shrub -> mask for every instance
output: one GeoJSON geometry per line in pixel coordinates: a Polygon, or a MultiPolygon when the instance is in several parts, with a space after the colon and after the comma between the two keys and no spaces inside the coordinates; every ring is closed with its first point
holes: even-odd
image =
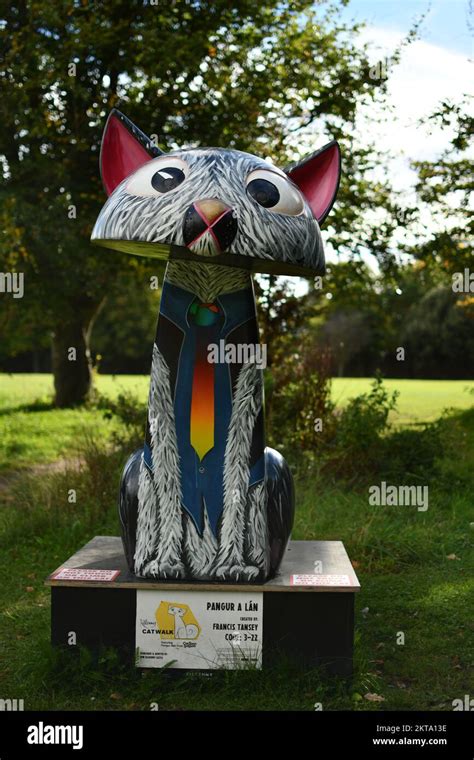
{"type": "Polygon", "coordinates": [[[389,414],[396,406],[397,392],[389,393],[384,386],[381,376],[377,376],[374,380],[370,391],[350,400],[337,416],[337,423],[333,428],[333,434],[325,446],[323,470],[346,479],[355,479],[359,476],[375,472],[379,467],[383,440],[390,430],[389,414]]]}
{"type": "MultiPolygon", "coordinates": [[[[375,378],[369,391],[349,400],[342,409],[336,407],[331,397],[330,357],[317,349],[304,346],[301,353],[283,357],[278,364],[267,371],[265,379],[267,443],[281,452],[297,474],[319,475],[327,480],[360,483],[376,476],[395,479],[425,480],[435,472],[437,460],[441,457],[443,444],[439,423],[431,423],[415,429],[392,430],[390,414],[396,407],[398,392],[389,393],[379,375],[375,378]]],[[[94,402],[107,418],[116,417],[121,421],[120,431],[114,434],[115,451],[121,450],[124,456],[143,443],[147,407],[131,393],[122,393],[115,400],[101,396],[94,402]]],[[[99,474],[103,469],[98,451],[90,464],[99,474]]]]}
{"type": "Polygon", "coordinates": [[[434,422],[425,425],[420,428],[396,430],[383,440],[378,465],[378,469],[382,476],[396,480],[401,478],[410,479],[414,485],[417,480],[424,483],[437,472],[437,465],[444,451],[441,422],[434,422]]]}
{"type": "Polygon", "coordinates": [[[265,398],[267,443],[282,452],[288,459],[290,463],[302,465],[307,464],[324,448],[326,440],[331,437],[335,422],[334,414],[335,406],[331,399],[331,387],[329,371],[330,363],[330,356],[303,339],[300,353],[282,355],[278,364],[267,371],[265,383],[265,398]]]}
{"type": "Polygon", "coordinates": [[[125,392],[118,395],[116,400],[103,395],[98,395],[95,402],[95,406],[100,409],[106,418],[109,419],[115,416],[122,422],[125,429],[124,431],[114,435],[114,441],[118,446],[135,448],[143,444],[147,414],[147,405],[141,402],[131,392],[125,392]]]}
{"type": "Polygon", "coordinates": [[[374,379],[370,391],[353,398],[341,409],[336,408],[331,398],[331,382],[328,372],[329,363],[322,358],[318,369],[305,376],[302,370],[289,372],[287,366],[272,370],[269,386],[271,402],[267,407],[267,431],[269,444],[280,450],[299,475],[308,471],[329,481],[364,482],[375,476],[397,479],[425,480],[436,472],[438,461],[444,451],[440,423],[431,423],[415,429],[393,430],[389,415],[396,407],[398,392],[387,392],[380,375],[374,379]]]}

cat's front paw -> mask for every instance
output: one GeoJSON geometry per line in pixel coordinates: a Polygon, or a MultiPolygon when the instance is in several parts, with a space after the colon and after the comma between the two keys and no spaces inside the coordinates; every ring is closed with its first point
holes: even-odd
{"type": "Polygon", "coordinates": [[[216,568],[214,572],[214,575],[217,580],[252,581],[257,579],[261,572],[260,568],[249,565],[241,565],[237,564],[233,565],[222,565],[216,568]]]}
{"type": "Polygon", "coordinates": [[[182,562],[171,563],[165,562],[160,562],[157,560],[153,560],[145,565],[141,572],[136,574],[140,577],[160,579],[168,580],[171,579],[183,579],[185,576],[185,568],[182,562]]]}

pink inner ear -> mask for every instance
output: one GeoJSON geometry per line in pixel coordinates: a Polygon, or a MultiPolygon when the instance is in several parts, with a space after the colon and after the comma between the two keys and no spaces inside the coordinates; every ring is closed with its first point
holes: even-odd
{"type": "Polygon", "coordinates": [[[152,158],[138,140],[134,138],[116,116],[112,114],[107,123],[102,142],[100,161],[102,179],[107,195],[110,195],[120,182],[152,158]]]}
{"type": "Polygon", "coordinates": [[[314,216],[319,222],[323,221],[330,209],[337,193],[340,171],[340,157],[339,148],[336,143],[332,143],[315,156],[296,166],[288,175],[295,184],[300,188],[312,210],[314,216]]]}

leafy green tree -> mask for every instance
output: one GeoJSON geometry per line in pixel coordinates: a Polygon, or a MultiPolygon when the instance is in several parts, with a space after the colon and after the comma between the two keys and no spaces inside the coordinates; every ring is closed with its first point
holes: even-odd
{"type": "Polygon", "coordinates": [[[416,377],[447,378],[472,378],[474,374],[474,303],[458,297],[449,286],[436,286],[429,291],[409,310],[401,335],[401,345],[406,346],[407,362],[407,371],[416,377]]]}
{"type": "Polygon", "coordinates": [[[101,311],[96,323],[91,341],[91,347],[94,363],[101,373],[149,373],[152,353],[151,348],[156,325],[164,270],[163,262],[138,258],[133,260],[136,266],[120,273],[110,289],[106,308],[101,311]]]}
{"type": "Polygon", "coordinates": [[[474,162],[472,158],[472,148],[474,144],[474,116],[472,112],[472,96],[466,96],[461,103],[454,103],[448,100],[442,102],[436,111],[424,121],[450,131],[452,136],[447,147],[435,161],[414,161],[413,166],[419,175],[416,188],[419,199],[429,205],[432,215],[436,222],[432,233],[424,243],[408,251],[428,266],[444,272],[451,279],[453,274],[471,266],[473,261],[474,219],[472,204],[474,189],[474,162]]]}
{"type": "MultiPolygon", "coordinates": [[[[14,0],[0,12],[3,57],[0,67],[0,153],[4,165],[0,192],[5,233],[0,244],[1,267],[25,272],[30,319],[53,335],[53,366],[58,406],[84,402],[91,388],[90,336],[94,321],[115,279],[132,265],[126,256],[89,246],[90,230],[104,200],[98,172],[98,157],[102,130],[109,110],[116,105],[149,134],[156,135],[163,150],[180,145],[216,144],[256,152],[282,162],[296,158],[302,144],[315,148],[332,136],[341,140],[344,156],[344,176],[338,207],[331,219],[330,235],[337,246],[356,247],[371,244],[381,256],[391,227],[389,194],[382,182],[375,186],[364,177],[376,160],[370,150],[357,148],[352,135],[358,105],[380,97],[386,82],[371,79],[365,48],[356,42],[358,25],[341,23],[338,13],[347,0],[263,0],[257,3],[246,0],[175,0],[171,3],[145,3],[140,0],[48,0],[14,0]],[[376,231],[365,221],[365,211],[376,203],[388,208],[387,228],[376,231]],[[71,347],[76,351],[76,361],[69,361],[71,347]]],[[[5,328],[14,333],[17,313],[27,305],[17,300],[5,328]]]]}
{"type": "Polygon", "coordinates": [[[435,223],[428,239],[406,250],[418,261],[417,273],[424,275],[418,284],[424,286],[418,303],[413,304],[407,314],[399,333],[409,349],[411,371],[415,376],[444,377],[471,377],[473,370],[474,344],[472,338],[474,334],[474,287],[468,277],[466,288],[464,284],[464,269],[472,274],[474,230],[474,216],[472,206],[474,187],[474,163],[472,159],[472,149],[474,142],[474,117],[472,113],[472,98],[466,95],[461,102],[443,101],[424,123],[442,127],[452,135],[446,148],[436,160],[412,162],[419,176],[416,188],[419,201],[428,205],[435,223]],[[463,282],[463,286],[455,285],[458,275],[463,282]]]}

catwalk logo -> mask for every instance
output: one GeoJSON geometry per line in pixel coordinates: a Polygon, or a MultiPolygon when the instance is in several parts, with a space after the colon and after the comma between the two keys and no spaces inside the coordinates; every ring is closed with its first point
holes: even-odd
{"type": "Polygon", "coordinates": [[[159,634],[161,639],[176,640],[195,640],[200,636],[201,629],[197,620],[189,606],[183,603],[168,602],[162,601],[155,612],[156,624],[156,630],[159,634]]]}
{"type": "Polygon", "coordinates": [[[428,510],[428,486],[401,486],[389,485],[383,480],[380,485],[374,485],[369,488],[369,504],[380,506],[416,506],[419,512],[423,512],[428,510]]]}
{"type": "Polygon", "coordinates": [[[73,750],[79,750],[83,748],[83,726],[63,725],[45,725],[42,721],[35,725],[30,725],[28,728],[27,742],[32,745],[72,745],[73,750]]]}
{"type": "Polygon", "coordinates": [[[212,343],[208,345],[208,352],[207,361],[211,364],[225,363],[230,364],[244,364],[255,363],[259,369],[265,369],[267,365],[267,348],[266,344],[226,344],[225,340],[221,339],[218,344],[212,343]]]}

